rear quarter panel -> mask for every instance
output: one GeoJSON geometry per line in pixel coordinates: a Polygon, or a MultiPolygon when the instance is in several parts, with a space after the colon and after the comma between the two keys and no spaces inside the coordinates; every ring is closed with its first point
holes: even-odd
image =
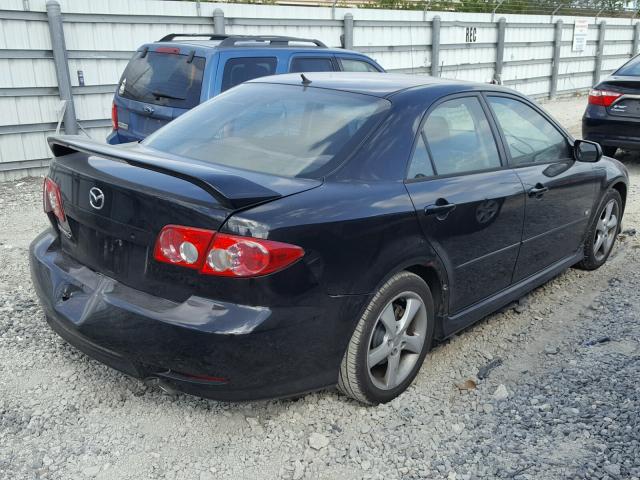
{"type": "Polygon", "coordinates": [[[304,261],[323,288],[331,295],[371,294],[390,275],[408,266],[417,264],[426,265],[439,263],[437,256],[422,234],[413,205],[402,182],[352,183],[331,182],[310,191],[280,199],[235,215],[222,228],[231,233],[260,236],[264,238],[296,244],[305,249],[304,261]]]}

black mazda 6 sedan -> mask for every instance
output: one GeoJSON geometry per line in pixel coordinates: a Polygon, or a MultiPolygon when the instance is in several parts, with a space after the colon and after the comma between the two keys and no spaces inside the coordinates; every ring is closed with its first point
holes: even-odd
{"type": "Polygon", "coordinates": [[[573,265],[595,270],[607,260],[621,226],[629,177],[622,163],[603,156],[598,144],[574,139],[544,111],[522,95],[501,87],[407,75],[309,73],[260,78],[240,85],[186,113],[138,144],[111,146],[70,135],[49,138],[54,157],[44,184],[44,207],[52,226],[33,241],[30,250],[32,279],[51,328],[78,349],[116,369],[174,391],[231,400],[289,396],[337,384],[342,393],[369,404],[385,403],[403,392],[416,376],[431,346],[519,297],[573,265]]]}

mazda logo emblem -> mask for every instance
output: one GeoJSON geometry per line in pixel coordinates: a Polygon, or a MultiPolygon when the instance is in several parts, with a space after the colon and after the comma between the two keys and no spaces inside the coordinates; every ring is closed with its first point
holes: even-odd
{"type": "Polygon", "coordinates": [[[99,210],[103,208],[104,204],[104,198],[105,200],[104,193],[100,189],[96,187],[92,187],[89,192],[89,203],[94,209],[99,210]]]}

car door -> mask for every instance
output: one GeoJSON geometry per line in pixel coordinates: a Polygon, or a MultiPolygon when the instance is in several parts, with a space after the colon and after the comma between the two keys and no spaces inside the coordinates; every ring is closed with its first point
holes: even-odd
{"type": "Polygon", "coordinates": [[[428,111],[416,139],[413,154],[408,168],[406,186],[414,205],[425,236],[444,262],[449,278],[449,313],[453,314],[509,286],[518,254],[524,216],[524,190],[521,182],[513,170],[503,167],[500,143],[496,141],[497,133],[480,94],[446,97],[428,111]]]}
{"type": "Polygon", "coordinates": [[[490,94],[487,99],[502,135],[509,161],[523,183],[526,193],[525,218],[521,249],[514,275],[514,281],[521,280],[555,263],[576,253],[581,247],[584,233],[590,218],[596,197],[597,177],[593,164],[575,161],[572,139],[534,105],[516,96],[490,94]]]}

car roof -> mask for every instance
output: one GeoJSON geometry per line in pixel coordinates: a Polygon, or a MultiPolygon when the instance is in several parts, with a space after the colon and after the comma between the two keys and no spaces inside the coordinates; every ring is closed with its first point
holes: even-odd
{"type": "MultiPolygon", "coordinates": [[[[452,90],[466,91],[471,90],[488,90],[514,93],[512,90],[492,85],[458,80],[438,78],[425,75],[403,74],[368,72],[310,72],[303,75],[311,82],[308,86],[372,95],[384,98],[405,90],[420,87],[448,87],[452,90]]],[[[252,79],[245,83],[272,83],[294,85],[302,85],[301,73],[291,73],[252,79]]]]}

